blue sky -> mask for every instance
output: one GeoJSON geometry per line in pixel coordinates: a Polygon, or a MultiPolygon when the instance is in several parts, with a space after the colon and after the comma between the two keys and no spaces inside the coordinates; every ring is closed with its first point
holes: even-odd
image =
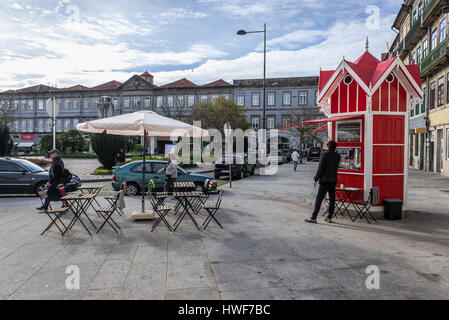
{"type": "Polygon", "coordinates": [[[58,88],[80,83],[89,86],[97,85],[111,80],[124,81],[134,74],[147,70],[155,75],[155,82],[159,85],[185,77],[200,84],[222,78],[229,81],[244,78],[258,78],[262,77],[263,47],[263,34],[236,36],[238,29],[259,30],[267,23],[268,33],[268,77],[303,76],[318,74],[320,67],[324,69],[335,68],[344,55],[349,60],[355,59],[364,52],[365,38],[369,35],[371,52],[378,57],[396,37],[390,28],[403,0],[366,1],[294,0],[193,0],[189,1],[135,0],[126,1],[122,0],[97,1],[85,0],[3,0],[0,12],[0,90],[22,87],[38,84],[57,84],[58,88]]]}

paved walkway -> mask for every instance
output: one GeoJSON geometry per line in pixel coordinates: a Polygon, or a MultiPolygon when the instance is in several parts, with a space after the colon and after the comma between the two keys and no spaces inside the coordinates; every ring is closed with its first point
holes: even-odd
{"type": "MultiPolygon", "coordinates": [[[[134,223],[127,218],[118,220],[123,228],[123,234],[119,237],[107,229],[91,238],[78,226],[64,238],[53,232],[42,237],[38,235],[47,223],[47,217],[34,213],[36,199],[0,199],[0,299],[7,299],[227,299],[449,299],[449,215],[447,208],[449,193],[438,191],[449,189],[448,179],[441,179],[436,185],[435,176],[412,171],[410,179],[410,216],[404,221],[381,221],[376,225],[339,219],[337,224],[307,225],[304,220],[311,212],[310,201],[315,191],[310,183],[317,164],[305,164],[294,174],[290,165],[283,165],[276,176],[255,176],[234,182],[232,191],[227,188],[220,217],[225,227],[224,231],[211,224],[211,228],[205,233],[199,233],[187,219],[176,233],[169,233],[162,227],[150,234],[151,222],[134,223]],[[80,268],[81,286],[79,290],[67,290],[65,269],[71,264],[80,268]],[[368,275],[364,272],[369,265],[376,265],[381,269],[379,290],[368,290],[364,284],[368,275]]],[[[139,198],[127,198],[128,213],[139,206],[139,198]]]]}

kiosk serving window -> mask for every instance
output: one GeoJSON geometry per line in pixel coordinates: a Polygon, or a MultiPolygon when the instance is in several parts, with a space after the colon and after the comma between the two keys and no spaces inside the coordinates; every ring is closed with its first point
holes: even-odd
{"type": "Polygon", "coordinates": [[[339,123],[337,122],[336,130],[337,134],[337,142],[350,143],[360,143],[361,141],[361,121],[349,121],[347,122],[343,122],[339,123]]]}
{"type": "Polygon", "coordinates": [[[337,148],[337,152],[340,154],[341,158],[339,169],[344,170],[361,171],[362,169],[362,158],[361,147],[344,147],[342,148],[337,148]]]}

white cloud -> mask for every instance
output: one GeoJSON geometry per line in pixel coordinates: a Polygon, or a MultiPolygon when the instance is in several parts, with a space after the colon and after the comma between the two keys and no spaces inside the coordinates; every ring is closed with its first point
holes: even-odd
{"type": "Polygon", "coordinates": [[[176,21],[180,19],[198,19],[205,18],[209,15],[203,12],[189,10],[184,8],[172,8],[172,9],[162,12],[158,15],[158,22],[166,24],[167,23],[171,23],[176,21]]]}

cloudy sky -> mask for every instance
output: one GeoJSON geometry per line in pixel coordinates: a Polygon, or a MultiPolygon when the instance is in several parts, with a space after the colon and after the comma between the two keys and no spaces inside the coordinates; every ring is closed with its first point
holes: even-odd
{"type": "Polygon", "coordinates": [[[371,54],[378,56],[387,49],[387,44],[393,41],[395,34],[390,28],[403,0],[366,0],[362,1],[344,0],[115,0],[102,1],[80,0],[2,0],[0,12],[0,91],[40,84],[50,84],[64,87],[80,84],[94,86],[111,80],[124,81],[134,74],[147,70],[155,75],[155,83],[159,85],[185,77],[199,84],[206,83],[221,78],[230,81],[243,78],[261,78],[263,73],[263,34],[235,35],[238,29],[261,30],[266,22],[268,33],[267,77],[278,77],[317,75],[321,66],[324,69],[335,68],[344,55],[349,60],[355,60],[364,50],[365,38],[369,36],[371,54]]]}

